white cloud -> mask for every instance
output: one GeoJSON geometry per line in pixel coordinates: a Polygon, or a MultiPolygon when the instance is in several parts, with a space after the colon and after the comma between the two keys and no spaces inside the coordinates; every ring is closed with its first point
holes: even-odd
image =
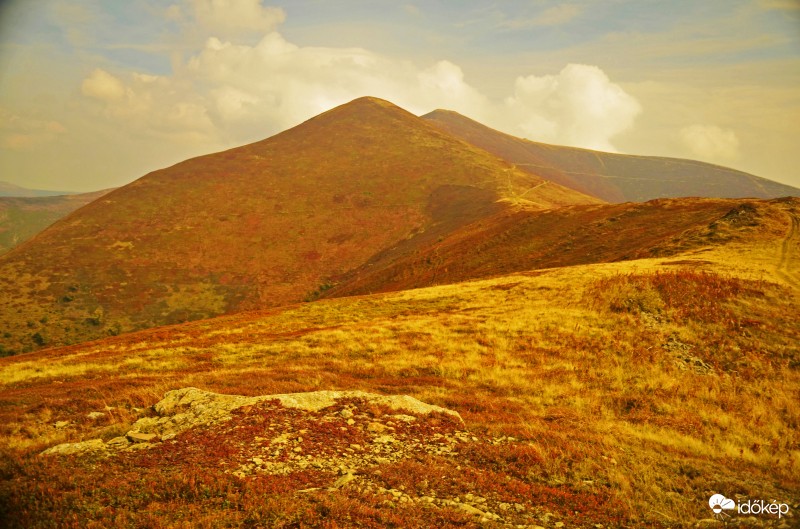
{"type": "Polygon", "coordinates": [[[684,145],[696,156],[702,159],[714,161],[728,161],[737,158],[739,154],[739,139],[732,129],[724,129],[714,125],[705,125],[695,124],[680,129],[680,138],[684,145]]]}
{"type": "MultiPolygon", "coordinates": [[[[384,98],[418,115],[440,107],[451,109],[505,131],[538,140],[613,151],[612,137],[631,126],[641,107],[596,66],[568,65],[557,75],[519,77],[516,82],[513,96],[494,102],[468,83],[460,66],[443,59],[425,68],[360,48],[302,47],[290,42],[272,28],[253,43],[239,42],[211,35],[188,60],[180,62],[170,76],[149,76],[135,73],[117,77],[99,68],[83,81],[82,93],[102,103],[101,113],[111,120],[121,121],[134,133],[225,147],[267,137],[337,105],[365,95],[384,98]]],[[[268,29],[282,21],[283,14],[261,8],[257,0],[193,0],[169,11],[169,16],[192,20],[201,26],[213,10],[234,5],[227,21],[218,23],[216,30],[232,29],[248,13],[256,22],[244,28],[268,29]]]]}
{"type": "Polygon", "coordinates": [[[60,121],[41,119],[35,117],[18,115],[0,107],[0,147],[13,151],[30,151],[41,145],[51,142],[61,135],[67,132],[66,128],[60,121]]]}
{"type": "Polygon", "coordinates": [[[121,80],[104,70],[97,68],[82,82],[81,89],[83,94],[93,98],[108,101],[115,101],[124,98],[126,93],[125,87],[121,80]]]}
{"type": "Polygon", "coordinates": [[[609,79],[605,73],[596,66],[569,64],[556,75],[518,77],[515,84],[514,96],[508,98],[506,104],[516,122],[514,126],[519,133],[531,139],[553,143],[558,143],[608,151],[615,151],[611,138],[632,127],[636,116],[642,111],[638,101],[609,79]]]}

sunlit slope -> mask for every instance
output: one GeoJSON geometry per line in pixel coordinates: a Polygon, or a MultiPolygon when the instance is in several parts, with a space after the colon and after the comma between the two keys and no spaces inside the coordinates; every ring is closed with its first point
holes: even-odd
{"type": "Polygon", "coordinates": [[[385,101],[373,98],[362,98],[325,113],[272,138],[246,146],[193,159],[147,175],[73,214],[0,259],[0,327],[6,331],[0,342],[6,350],[19,351],[251,308],[279,305],[302,300],[333,276],[359,266],[374,254],[416,234],[440,235],[508,206],[503,198],[537,208],[593,203],[599,200],[515,170],[510,164],[436,129],[429,123],[385,101]]]}
{"type": "Polygon", "coordinates": [[[437,110],[422,117],[448,132],[515,164],[519,168],[538,176],[611,202],[640,201],[669,197],[774,198],[785,196],[800,196],[800,189],[729,168],[692,160],[660,157],[624,155],[540,143],[519,138],[500,132],[452,111],[437,110]]]}
{"type": "Polygon", "coordinates": [[[96,192],[58,196],[36,197],[6,197],[0,196],[0,254],[4,253],[38,233],[53,223],[79,208],[111,191],[103,190],[96,192]]]}
{"type": "MultiPolygon", "coordinates": [[[[592,527],[691,527],[709,516],[709,492],[725,491],[726,496],[774,499],[796,508],[800,502],[800,326],[797,203],[785,200],[757,210],[758,220],[742,238],[720,225],[717,239],[695,230],[684,234],[682,252],[666,257],[548,269],[471,282],[386,294],[325,300],[261,312],[241,314],[112,338],[99,342],[0,359],[0,435],[3,445],[1,496],[8,513],[26,513],[29,528],[75,517],[103,524],[146,517],[154,525],[178,524],[189,516],[196,525],[289,527],[294,524],[379,527],[402,520],[419,528],[432,516],[440,527],[471,527],[479,521],[456,507],[430,506],[425,498],[484,498],[481,508],[498,514],[503,522],[485,521],[481,526],[526,525],[592,527]],[[386,394],[405,394],[458,411],[475,441],[460,443],[453,455],[418,454],[418,458],[368,467],[351,485],[333,486],[340,476],[315,470],[282,475],[262,474],[240,480],[216,465],[222,453],[201,432],[191,437],[191,452],[154,460],[142,450],[116,460],[39,458],[38,451],[60,442],[119,436],[166,391],[187,386],[234,394],[261,395],[325,389],[358,389],[386,394]],[[411,501],[362,487],[366,482],[403,492],[411,501]],[[214,455],[207,465],[196,466],[198,454],[214,455]],[[105,413],[98,419],[88,419],[89,412],[105,413]]],[[[742,224],[750,224],[754,216],[742,212],[742,224]]]]}
{"type": "Polygon", "coordinates": [[[773,229],[780,230],[800,204],[800,199],[776,199],[771,201],[720,199],[662,199],[649,202],[566,207],[552,210],[537,211],[524,208],[510,209],[465,226],[425,248],[410,248],[401,244],[377,256],[361,267],[341,277],[339,284],[322,294],[329,297],[415,288],[535,269],[673,255],[688,249],[699,249],[704,253],[706,245],[729,244],[737,241],[755,245],[774,236],[773,229]]]}

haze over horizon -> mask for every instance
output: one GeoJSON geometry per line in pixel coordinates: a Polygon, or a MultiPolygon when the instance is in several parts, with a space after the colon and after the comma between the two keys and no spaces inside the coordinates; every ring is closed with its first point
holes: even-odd
{"type": "Polygon", "coordinates": [[[195,156],[266,138],[328,109],[363,95],[381,97],[417,114],[446,107],[504,132],[536,141],[626,153],[689,158],[729,166],[790,185],[800,186],[798,143],[800,139],[800,2],[792,0],[685,2],[650,5],[634,2],[510,2],[488,7],[479,2],[434,5],[351,2],[263,2],[259,0],[140,0],[124,3],[51,0],[9,1],[0,6],[0,180],[31,188],[88,191],[122,185],[150,171],[195,156]]]}

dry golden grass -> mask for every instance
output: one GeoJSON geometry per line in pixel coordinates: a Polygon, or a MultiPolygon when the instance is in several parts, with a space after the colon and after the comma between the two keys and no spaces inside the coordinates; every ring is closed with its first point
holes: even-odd
{"type": "MultiPolygon", "coordinates": [[[[537,491],[536,501],[571,524],[610,523],[628,527],[683,527],[710,516],[707,503],[710,492],[778,499],[796,505],[800,499],[800,325],[796,288],[798,248],[776,217],[773,240],[698,248],[678,257],[550,269],[483,280],[380,295],[325,300],[268,311],[225,317],[0,360],[0,419],[7,485],[0,486],[0,498],[13,508],[32,508],[28,494],[45,490],[25,476],[66,470],[56,461],[44,463],[33,454],[57,442],[118,435],[136,418],[136,409],[154,404],[166,390],[186,386],[251,395],[326,389],[352,389],[405,394],[459,411],[472,432],[520,438],[542,457],[521,472],[500,454],[473,464],[474,472],[491,463],[537,491]],[[85,414],[113,407],[101,422],[88,421],[85,414]],[[594,507],[579,512],[564,497],[578,498],[594,507]],[[68,428],[54,429],[55,421],[72,421],[68,428]],[[603,518],[603,506],[617,518],[603,518]]],[[[58,504],[56,517],[79,511],[79,504],[58,504]]],[[[225,509],[207,517],[209,526],[224,526],[225,509]]],[[[77,473],[88,484],[102,466],[77,473]]],[[[158,518],[160,526],[178,526],[166,511],[158,518]]],[[[462,471],[463,489],[474,486],[462,471]]],[[[291,499],[285,491],[269,498],[291,499]]],[[[90,491],[78,496],[90,505],[90,491]]],[[[425,472],[456,472],[446,467],[425,472]]]]}

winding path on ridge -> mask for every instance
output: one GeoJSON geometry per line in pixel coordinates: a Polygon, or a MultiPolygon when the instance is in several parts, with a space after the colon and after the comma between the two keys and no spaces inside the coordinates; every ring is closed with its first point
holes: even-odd
{"type": "Polygon", "coordinates": [[[795,249],[793,246],[797,246],[800,238],[800,219],[796,213],[788,212],[791,220],[789,230],[781,245],[781,250],[780,259],[777,268],[778,275],[793,287],[800,288],[800,281],[797,277],[797,273],[798,265],[793,262],[797,260],[794,255],[795,249]]]}

